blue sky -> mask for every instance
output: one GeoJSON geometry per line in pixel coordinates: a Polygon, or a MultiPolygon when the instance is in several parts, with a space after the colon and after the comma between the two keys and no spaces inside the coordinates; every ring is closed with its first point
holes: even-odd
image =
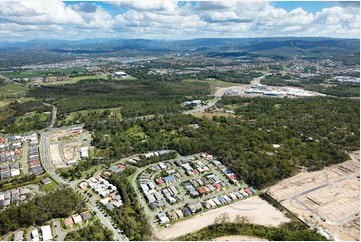
{"type": "Polygon", "coordinates": [[[227,0],[221,1],[181,2],[153,0],[115,2],[87,1],[34,1],[23,1],[0,2],[0,40],[25,40],[37,38],[56,38],[69,39],[92,38],[133,38],[180,39],[216,37],[281,37],[285,36],[359,38],[360,32],[360,2],[300,1],[233,1],[227,0]]]}

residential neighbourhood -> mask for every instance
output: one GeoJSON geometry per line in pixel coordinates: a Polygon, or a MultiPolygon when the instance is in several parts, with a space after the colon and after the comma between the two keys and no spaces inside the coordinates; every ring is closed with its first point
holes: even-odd
{"type": "Polygon", "coordinates": [[[162,226],[172,220],[182,219],[184,217],[190,216],[199,212],[205,210],[228,204],[240,199],[256,194],[256,190],[242,182],[233,172],[210,154],[206,153],[183,157],[172,160],[168,160],[156,163],[146,167],[142,172],[138,174],[136,182],[137,188],[142,195],[141,199],[145,201],[147,205],[148,214],[154,217],[162,226]]]}

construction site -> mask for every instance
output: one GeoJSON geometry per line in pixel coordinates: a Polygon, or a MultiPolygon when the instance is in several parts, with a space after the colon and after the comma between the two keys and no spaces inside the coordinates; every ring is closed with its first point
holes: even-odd
{"type": "Polygon", "coordinates": [[[58,169],[64,168],[76,164],[78,160],[88,157],[88,148],[90,144],[91,139],[91,135],[87,132],[81,128],[71,128],[73,129],[60,130],[53,132],[47,139],[49,146],[51,160],[55,168],[58,169]]]}
{"type": "Polygon", "coordinates": [[[360,170],[359,157],[360,151],[356,151],[350,154],[352,159],[337,165],[327,167],[320,171],[310,172],[302,172],[295,176],[284,180],[273,186],[267,191],[270,195],[312,228],[316,228],[321,233],[330,239],[339,240],[360,240],[360,220],[359,216],[360,208],[360,170]]]}

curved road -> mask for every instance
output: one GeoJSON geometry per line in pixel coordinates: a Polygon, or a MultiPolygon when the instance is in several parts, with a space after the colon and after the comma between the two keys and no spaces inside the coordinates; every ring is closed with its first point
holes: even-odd
{"type": "MultiPolygon", "coordinates": [[[[67,185],[76,191],[80,192],[82,195],[82,191],[77,187],[75,183],[71,183],[65,180],[56,173],[56,170],[52,164],[49,152],[49,146],[47,143],[47,138],[51,132],[58,130],[61,128],[53,128],[56,121],[56,114],[57,110],[52,104],[53,108],[53,115],[51,123],[47,129],[50,131],[46,132],[45,133],[45,129],[40,131],[39,130],[40,137],[40,141],[39,145],[41,161],[43,166],[45,170],[58,184],[62,184],[67,185]]],[[[128,240],[124,235],[120,234],[117,230],[112,224],[110,218],[104,215],[96,205],[95,202],[90,199],[91,202],[85,202],[91,210],[95,212],[101,223],[111,230],[113,232],[115,240],[120,241],[126,241],[128,240]]],[[[68,129],[74,127],[82,127],[85,125],[73,125],[75,126],[63,127],[61,129],[68,129]]]]}

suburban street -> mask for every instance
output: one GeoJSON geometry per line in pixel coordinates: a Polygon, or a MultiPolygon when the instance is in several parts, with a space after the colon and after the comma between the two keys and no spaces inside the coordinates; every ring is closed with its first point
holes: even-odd
{"type": "MultiPolygon", "coordinates": [[[[67,181],[58,175],[51,161],[51,158],[49,152],[49,146],[47,142],[47,138],[51,133],[61,129],[69,129],[75,127],[83,127],[83,125],[75,125],[67,127],[57,128],[54,129],[53,126],[56,121],[56,114],[53,118],[51,123],[48,128],[50,130],[47,132],[43,130],[39,132],[41,136],[39,146],[41,161],[43,165],[44,169],[58,184],[62,184],[67,185],[82,194],[80,190],[76,185],[76,183],[71,183],[67,181]]],[[[102,214],[102,213],[92,200],[89,200],[93,202],[87,203],[87,205],[90,209],[95,212],[101,223],[111,230],[113,232],[115,240],[120,241],[125,241],[128,239],[118,232],[111,223],[110,218],[102,214]]],[[[54,106],[53,113],[57,114],[56,113],[56,109],[54,106]]]]}
{"type": "Polygon", "coordinates": [[[24,147],[23,147],[21,163],[23,174],[26,175],[28,174],[28,170],[27,165],[28,167],[27,157],[29,148],[28,143],[28,141],[25,141],[24,143],[24,147]]]}
{"type": "MultiPolygon", "coordinates": [[[[168,185],[170,186],[174,186],[182,196],[184,200],[178,203],[172,205],[166,202],[165,203],[165,208],[159,209],[151,210],[141,191],[137,187],[137,181],[139,175],[150,167],[156,164],[151,164],[144,167],[138,169],[133,177],[132,184],[136,191],[137,196],[147,215],[151,220],[151,224],[154,229],[157,229],[157,225],[154,221],[154,217],[158,215],[161,210],[165,212],[173,210],[182,208],[188,204],[192,204],[198,202],[204,201],[215,197],[216,195],[213,193],[196,198],[192,198],[186,194],[186,190],[182,187],[181,183],[193,178],[200,178],[196,176],[190,177],[185,174],[184,170],[176,166],[172,161],[172,160],[176,160],[189,157],[193,157],[195,155],[189,156],[182,156],[171,160],[170,162],[172,165],[172,169],[177,169],[182,176],[182,178],[168,185]]],[[[225,195],[233,191],[240,189],[243,186],[237,185],[233,185],[226,181],[227,185],[228,185],[227,189],[223,189],[217,193],[217,197],[218,196],[225,195]]],[[[210,169],[207,173],[213,173],[221,178],[224,176],[222,172],[211,165],[207,165],[210,169]]],[[[159,172],[156,172],[151,175],[151,180],[153,181],[158,175],[159,177],[159,172]]],[[[157,185],[157,190],[160,191],[160,189],[157,185]]],[[[200,154],[195,154],[196,155],[200,154]]]]}

